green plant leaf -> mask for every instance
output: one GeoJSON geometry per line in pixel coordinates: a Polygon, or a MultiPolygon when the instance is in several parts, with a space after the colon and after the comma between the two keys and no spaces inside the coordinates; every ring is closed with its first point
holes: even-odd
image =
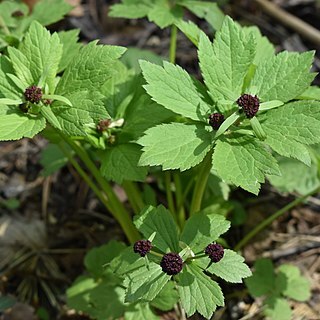
{"type": "Polygon", "coordinates": [[[281,174],[281,176],[268,176],[268,179],[273,186],[277,188],[281,192],[297,192],[303,195],[320,186],[320,180],[318,176],[318,167],[316,163],[312,162],[310,167],[301,162],[297,160],[283,157],[279,157],[277,158],[281,174]]]}
{"type": "Polygon", "coordinates": [[[275,286],[275,275],[273,265],[271,259],[262,258],[264,259],[259,259],[255,262],[253,275],[251,277],[244,280],[250,294],[255,297],[259,297],[267,294],[271,294],[275,286]]]}
{"type": "Polygon", "coordinates": [[[52,126],[60,130],[62,129],[58,119],[57,118],[51,109],[50,106],[42,105],[40,111],[41,113],[47,120],[52,126]]]}
{"type": "Polygon", "coordinates": [[[150,1],[132,0],[123,0],[122,3],[111,6],[111,11],[110,9],[109,16],[112,17],[118,17],[130,19],[134,19],[141,18],[147,16],[148,13],[152,7],[152,5],[150,1]]]}
{"type": "Polygon", "coordinates": [[[144,86],[147,92],[153,99],[155,101],[170,110],[185,117],[198,121],[204,119],[210,108],[202,99],[201,95],[198,91],[192,79],[187,72],[180,67],[171,63],[165,62],[163,67],[145,61],[141,61],[140,64],[144,77],[148,84],[144,86]]]}
{"type": "Polygon", "coordinates": [[[97,278],[102,277],[106,269],[106,264],[110,263],[113,259],[119,255],[126,247],[124,243],[113,240],[104,245],[91,249],[86,255],[84,259],[84,264],[87,270],[93,275],[97,278]]]}
{"type": "Polygon", "coordinates": [[[251,92],[258,95],[259,99],[263,102],[273,100],[278,100],[286,102],[295,98],[304,92],[310,85],[316,74],[309,72],[313,60],[314,52],[306,52],[302,54],[284,51],[270,59],[266,59],[258,65],[254,76],[251,82],[249,92],[251,92]]]}
{"type": "Polygon", "coordinates": [[[212,142],[212,132],[206,129],[205,125],[201,124],[196,125],[190,124],[173,123],[169,124],[162,124],[147,130],[144,136],[137,141],[143,146],[143,152],[139,164],[142,165],[162,165],[163,170],[172,169],[179,169],[182,171],[186,170],[200,163],[211,148],[212,142]]]}
{"type": "Polygon", "coordinates": [[[62,31],[58,33],[59,38],[63,48],[62,56],[59,64],[58,73],[59,73],[66,69],[69,64],[78,53],[81,47],[82,47],[81,43],[78,43],[80,30],[70,30],[68,31],[62,31]]]}
{"type": "Polygon", "coordinates": [[[143,210],[141,214],[135,218],[134,223],[138,229],[144,236],[147,240],[154,232],[156,232],[153,242],[154,246],[163,252],[166,253],[170,251],[177,252],[179,251],[178,240],[178,230],[171,213],[164,207],[161,205],[156,208],[150,206],[143,210]]]}
{"type": "MultiPolygon", "coordinates": [[[[245,278],[250,277],[252,274],[248,266],[244,262],[244,258],[233,251],[225,248],[223,258],[219,262],[211,264],[211,266],[206,270],[211,273],[223,279],[228,282],[235,283],[242,283],[242,279],[245,278]]],[[[210,259],[207,257],[207,266],[210,262],[210,259]]]]}
{"type": "Polygon", "coordinates": [[[49,25],[62,19],[64,15],[68,13],[73,7],[65,1],[63,0],[41,0],[36,3],[33,8],[31,16],[32,20],[36,20],[44,26],[49,25]],[[50,10],[47,9],[50,8],[50,10]]]}
{"type": "Polygon", "coordinates": [[[187,38],[197,47],[198,47],[199,39],[201,31],[201,30],[196,24],[191,21],[178,20],[175,24],[179,29],[180,31],[184,33],[187,38]]]}
{"type": "Polygon", "coordinates": [[[298,99],[305,100],[320,100],[320,87],[316,86],[309,86],[298,98],[298,99]]]}
{"type": "Polygon", "coordinates": [[[27,84],[30,85],[36,85],[43,87],[46,82],[49,87],[49,92],[53,93],[55,86],[55,79],[62,53],[62,47],[58,36],[56,33],[52,35],[37,22],[33,21],[20,47],[21,53],[23,53],[27,60],[27,64],[25,64],[31,72],[33,82],[27,84]]]}
{"type": "Polygon", "coordinates": [[[145,179],[147,172],[147,168],[138,166],[138,162],[141,155],[141,147],[136,144],[130,143],[126,144],[120,144],[115,146],[110,149],[105,150],[103,156],[100,170],[103,176],[120,184],[125,180],[134,181],[142,181],[145,179]]]}
{"type": "MultiPolygon", "coordinates": [[[[214,40],[213,45],[204,33],[200,33],[199,49],[198,53],[202,74],[211,96],[215,101],[224,100],[228,100],[232,102],[236,101],[242,93],[242,88],[245,77],[254,58],[255,54],[255,42],[253,36],[245,33],[238,24],[234,22],[230,17],[226,17],[223,23],[221,30],[216,33],[215,42],[214,40]]],[[[227,105],[221,105],[220,109],[227,108],[227,105]]]]}
{"type": "Polygon", "coordinates": [[[310,283],[307,278],[301,275],[299,268],[295,266],[287,264],[282,264],[278,269],[279,273],[284,275],[286,279],[286,286],[282,293],[283,295],[301,302],[309,300],[311,293],[310,283]]]}
{"type": "Polygon", "coordinates": [[[152,301],[159,293],[171,277],[163,272],[161,266],[153,262],[149,262],[149,269],[145,266],[142,267],[128,274],[124,281],[124,285],[127,287],[125,301],[128,302],[136,302],[140,300],[148,301],[152,301]]]}
{"type": "Polygon", "coordinates": [[[259,194],[260,183],[264,182],[266,174],[276,175],[280,174],[279,168],[275,159],[265,148],[261,142],[253,138],[246,136],[235,136],[228,138],[224,137],[217,141],[217,142],[213,156],[213,169],[215,169],[219,177],[224,181],[241,187],[246,190],[255,194],[259,194]]]}
{"type": "Polygon", "coordinates": [[[264,310],[264,314],[271,320],[291,320],[292,318],[292,314],[290,306],[286,300],[282,298],[278,297],[271,297],[267,299],[266,300],[266,307],[264,310]]]}
{"type": "Polygon", "coordinates": [[[181,235],[180,239],[185,243],[196,253],[203,251],[208,244],[213,242],[219,238],[221,234],[225,233],[230,227],[230,222],[226,220],[224,216],[217,214],[212,213],[208,214],[201,211],[191,216],[187,221],[181,235]]]}
{"type": "Polygon", "coordinates": [[[312,101],[299,101],[297,102],[289,103],[276,109],[270,110],[267,112],[262,120],[262,126],[267,136],[265,142],[274,150],[281,155],[289,157],[293,157],[309,165],[311,163],[309,153],[305,146],[306,145],[318,143],[320,142],[320,102],[312,101]]]}
{"type": "Polygon", "coordinates": [[[137,303],[136,305],[129,307],[129,310],[125,312],[124,319],[125,320],[159,320],[160,318],[152,312],[152,311],[149,304],[147,303],[137,303]]]}
{"type": "Polygon", "coordinates": [[[7,98],[15,100],[17,99],[21,99],[21,93],[19,93],[19,89],[17,87],[8,76],[8,74],[13,74],[14,72],[13,66],[7,57],[1,54],[0,59],[0,98],[7,98]]]}
{"type": "Polygon", "coordinates": [[[178,291],[180,295],[181,303],[188,316],[192,315],[197,311],[203,316],[208,319],[210,319],[217,306],[224,306],[224,298],[221,289],[217,283],[204,274],[200,268],[194,264],[190,264],[185,266],[182,272],[177,276],[178,282],[178,291]]]}
{"type": "Polygon", "coordinates": [[[46,122],[43,117],[35,116],[30,116],[20,112],[10,114],[0,115],[0,121],[1,125],[0,130],[0,140],[4,141],[13,140],[18,140],[24,137],[31,138],[41,131],[45,128],[46,122]]]}
{"type": "Polygon", "coordinates": [[[178,302],[179,298],[178,292],[177,291],[175,287],[175,283],[173,281],[169,281],[151,303],[152,306],[162,311],[168,311],[173,309],[174,305],[178,302]]]}
{"type": "Polygon", "coordinates": [[[43,167],[42,175],[44,176],[48,176],[59,170],[61,168],[67,164],[68,160],[68,158],[67,158],[56,144],[48,144],[45,149],[42,150],[41,154],[40,163],[43,167]]]}

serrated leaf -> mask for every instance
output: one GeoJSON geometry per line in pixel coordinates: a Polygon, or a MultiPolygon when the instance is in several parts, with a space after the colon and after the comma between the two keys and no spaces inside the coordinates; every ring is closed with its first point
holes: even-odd
{"type": "Polygon", "coordinates": [[[41,88],[46,83],[48,84],[50,93],[53,93],[55,86],[55,79],[62,53],[62,47],[58,36],[56,33],[51,36],[49,32],[37,22],[33,21],[20,47],[20,49],[27,59],[28,63],[26,65],[29,69],[32,75],[33,82],[27,84],[39,84],[39,80],[41,79],[42,83],[40,83],[41,88]]]}
{"type": "Polygon", "coordinates": [[[279,157],[278,162],[281,174],[281,176],[268,176],[268,179],[273,186],[277,188],[281,192],[297,192],[303,195],[320,186],[320,180],[318,176],[318,169],[317,164],[311,163],[310,167],[301,162],[297,160],[283,157],[279,157]]]}
{"type": "Polygon", "coordinates": [[[66,68],[73,59],[78,53],[81,47],[81,43],[78,43],[80,30],[70,30],[68,31],[62,31],[58,33],[59,38],[61,43],[63,47],[63,50],[61,58],[59,65],[58,72],[59,73],[66,69],[66,68]]]}
{"type": "Polygon", "coordinates": [[[46,121],[43,117],[27,115],[19,112],[8,114],[0,115],[0,121],[1,125],[0,130],[0,140],[4,141],[13,140],[18,140],[24,137],[31,138],[44,129],[46,125],[46,121]]]}
{"type": "Polygon", "coordinates": [[[179,300],[179,296],[175,286],[175,283],[173,281],[169,281],[151,303],[152,306],[162,311],[167,311],[171,310],[178,301],[179,300]]]}
{"type": "Polygon", "coordinates": [[[178,291],[180,295],[181,303],[188,316],[192,315],[197,311],[206,318],[210,319],[217,306],[224,306],[224,298],[221,289],[217,283],[204,274],[200,268],[194,264],[190,264],[185,266],[182,272],[177,276],[178,282],[178,291]]]}
{"type": "Polygon", "coordinates": [[[230,222],[225,219],[222,215],[212,213],[210,214],[206,214],[201,211],[191,216],[187,221],[181,235],[180,239],[185,243],[196,253],[203,251],[208,244],[213,242],[218,239],[220,235],[226,232],[230,227],[230,222]]]}
{"type": "Polygon", "coordinates": [[[188,21],[178,20],[175,24],[179,29],[180,31],[184,33],[187,38],[197,47],[198,47],[199,39],[201,31],[199,27],[194,23],[192,21],[188,21]]]}
{"type": "Polygon", "coordinates": [[[140,160],[140,165],[161,165],[163,170],[172,169],[180,169],[181,172],[200,163],[211,148],[212,140],[212,132],[208,131],[205,125],[201,124],[196,125],[190,124],[173,123],[167,124],[159,125],[146,131],[144,136],[137,141],[143,146],[143,153],[140,160]]]}
{"type": "Polygon", "coordinates": [[[271,320],[288,320],[292,319],[292,314],[290,306],[286,300],[282,298],[278,297],[271,297],[266,300],[266,307],[264,310],[264,314],[271,320]]]}
{"type": "Polygon", "coordinates": [[[57,118],[49,106],[44,105],[42,106],[40,111],[41,113],[52,126],[60,130],[62,129],[58,119],[57,118]]]}
{"type": "Polygon", "coordinates": [[[145,179],[147,172],[147,168],[145,167],[138,166],[138,162],[140,158],[141,154],[141,147],[136,144],[130,143],[126,144],[120,144],[115,146],[110,149],[105,150],[103,156],[100,170],[103,176],[120,184],[125,180],[134,181],[142,181],[145,179]]]}
{"type": "Polygon", "coordinates": [[[161,205],[156,208],[150,206],[142,211],[140,215],[135,217],[134,224],[138,229],[144,236],[147,240],[154,232],[156,232],[155,236],[152,242],[154,246],[160,250],[165,253],[170,252],[168,251],[178,252],[179,248],[178,243],[178,230],[172,215],[166,208],[161,205]]]}
{"type": "Polygon", "coordinates": [[[274,100],[278,100],[286,102],[295,98],[305,91],[307,89],[314,78],[315,74],[309,71],[313,60],[314,52],[306,52],[301,54],[284,51],[270,59],[266,59],[258,65],[254,76],[251,82],[249,92],[256,93],[262,102],[274,100]]]}
{"type": "Polygon", "coordinates": [[[279,168],[275,159],[265,148],[262,142],[247,136],[235,136],[228,138],[224,137],[217,141],[217,142],[213,156],[213,169],[215,169],[219,177],[226,182],[233,184],[255,194],[259,194],[260,183],[264,183],[266,174],[276,175],[280,174],[279,168]]]}
{"type": "Polygon", "coordinates": [[[104,245],[91,249],[86,255],[84,259],[84,264],[87,270],[93,275],[98,278],[102,276],[106,269],[106,264],[110,262],[122,252],[126,247],[124,243],[112,240],[104,245]]]}
{"type": "Polygon", "coordinates": [[[303,99],[310,100],[320,100],[320,87],[316,86],[311,86],[305,90],[298,98],[298,99],[305,100],[303,99]]]}
{"type": "MultiPolygon", "coordinates": [[[[243,279],[251,276],[252,274],[248,266],[244,262],[244,258],[233,251],[225,248],[223,258],[219,262],[211,264],[211,266],[206,270],[211,273],[223,279],[228,282],[235,283],[242,283],[243,279]]],[[[210,261],[207,257],[207,265],[210,261]]]]}
{"type": "Polygon", "coordinates": [[[148,301],[152,301],[159,293],[167,282],[169,281],[171,277],[163,272],[161,266],[153,262],[149,262],[149,269],[145,266],[142,267],[128,274],[124,281],[124,284],[127,288],[125,302],[136,302],[140,300],[148,301]]]}
{"type": "Polygon", "coordinates": [[[31,16],[33,20],[36,20],[44,26],[49,25],[62,19],[64,15],[68,13],[73,7],[70,4],[63,0],[41,0],[36,3],[33,8],[31,16]],[[50,8],[50,10],[47,9],[50,8]]]}
{"type": "Polygon", "coordinates": [[[275,275],[273,265],[271,260],[263,258],[256,261],[254,265],[254,269],[253,275],[249,278],[245,279],[245,283],[251,295],[255,297],[259,297],[268,294],[272,293],[272,291],[275,286],[275,275]]]}
{"type": "Polygon", "coordinates": [[[124,320],[159,320],[160,318],[152,312],[152,311],[149,304],[147,303],[138,303],[135,305],[130,307],[128,311],[126,311],[124,316],[124,320]]]}
{"type": "Polygon", "coordinates": [[[67,164],[68,160],[68,159],[61,150],[56,144],[50,144],[46,146],[46,148],[42,150],[41,154],[40,163],[43,167],[42,175],[44,176],[48,176],[52,174],[57,171],[65,165],[67,164]]]}
{"type": "Polygon", "coordinates": [[[283,264],[278,268],[278,272],[285,275],[286,281],[286,286],[282,293],[284,295],[290,298],[294,299],[298,301],[306,301],[311,297],[310,283],[307,278],[301,275],[299,268],[295,266],[287,264],[283,264]]]}
{"type": "Polygon", "coordinates": [[[148,13],[152,7],[152,5],[149,1],[133,0],[123,0],[122,3],[111,6],[109,14],[110,17],[118,17],[130,19],[135,19],[145,17],[148,13]]]}
{"type": "Polygon", "coordinates": [[[68,66],[59,82],[55,93],[63,96],[67,93],[71,93],[77,91],[86,91],[90,90],[95,91],[99,91],[100,87],[111,77],[114,75],[113,63],[117,59],[125,52],[125,48],[107,45],[104,46],[96,44],[96,41],[94,41],[83,47],[68,66]]]}
{"type": "Polygon", "coordinates": [[[181,2],[181,5],[187,8],[197,16],[197,17],[205,19],[211,26],[214,30],[220,30],[221,27],[223,23],[225,16],[217,4],[211,2],[205,1],[199,2],[201,1],[195,1],[187,0],[189,1],[185,1],[181,2]]]}
{"type": "Polygon", "coordinates": [[[201,95],[197,90],[192,79],[187,72],[180,67],[171,63],[165,62],[163,67],[145,61],[141,61],[140,64],[144,77],[148,84],[144,86],[147,92],[153,99],[155,101],[170,110],[185,117],[198,121],[204,119],[205,115],[210,109],[208,105],[203,101],[201,95]]]}
{"type": "Polygon", "coordinates": [[[314,144],[320,142],[320,102],[310,101],[299,101],[297,102],[289,103],[278,108],[268,111],[262,120],[262,126],[267,136],[265,142],[274,150],[281,155],[295,158],[309,165],[310,165],[310,156],[308,151],[304,145],[314,144]]]}
{"type": "Polygon", "coordinates": [[[201,33],[200,37],[198,53],[202,74],[211,96],[215,101],[222,100],[236,101],[242,93],[242,88],[244,79],[253,60],[255,55],[255,41],[251,34],[248,36],[230,17],[226,17],[222,26],[221,30],[217,32],[213,45],[204,33],[201,33]]]}
{"type": "Polygon", "coordinates": [[[182,8],[178,6],[175,6],[171,7],[171,5],[168,1],[164,0],[160,1],[157,1],[148,12],[148,19],[152,22],[153,22],[161,28],[164,28],[174,24],[175,21],[182,18],[183,14],[182,8]]]}

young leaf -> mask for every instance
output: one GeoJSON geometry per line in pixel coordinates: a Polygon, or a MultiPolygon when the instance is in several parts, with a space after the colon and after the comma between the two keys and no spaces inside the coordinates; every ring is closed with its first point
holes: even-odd
{"type": "Polygon", "coordinates": [[[259,297],[268,294],[272,293],[272,291],[275,285],[275,275],[272,262],[270,259],[260,259],[255,262],[254,267],[255,270],[250,278],[245,279],[245,282],[251,295],[255,297],[259,297]]]}
{"type": "Polygon", "coordinates": [[[134,223],[138,229],[144,236],[147,240],[155,231],[156,233],[155,237],[152,242],[155,246],[163,252],[166,253],[170,251],[179,252],[177,227],[174,221],[171,213],[161,205],[156,208],[151,206],[142,211],[140,215],[135,217],[134,223]]]}
{"type": "Polygon", "coordinates": [[[197,90],[192,79],[185,70],[178,66],[165,62],[163,67],[145,61],[141,61],[140,64],[144,77],[148,84],[144,86],[147,92],[153,99],[155,101],[170,110],[185,117],[198,121],[203,119],[210,109],[210,108],[202,99],[201,95],[197,90]]]}
{"type": "Polygon", "coordinates": [[[289,103],[277,109],[268,111],[262,120],[262,126],[267,136],[265,142],[274,150],[281,155],[289,157],[293,157],[309,165],[310,165],[310,156],[308,151],[305,146],[306,145],[318,143],[320,142],[320,103],[313,101],[299,101],[297,102],[289,103]]]}
{"type": "Polygon", "coordinates": [[[180,31],[184,33],[187,38],[197,47],[198,47],[199,39],[201,31],[199,27],[194,23],[191,21],[178,20],[175,24],[180,30],[180,31]]]}
{"type": "Polygon", "coordinates": [[[226,182],[240,186],[244,189],[255,194],[258,194],[260,187],[260,183],[265,182],[265,174],[279,175],[280,173],[276,160],[272,156],[265,148],[261,142],[253,138],[246,136],[235,136],[228,138],[221,138],[217,142],[213,156],[213,169],[215,169],[219,177],[226,182]]]}
{"type": "Polygon", "coordinates": [[[282,294],[290,298],[294,299],[298,301],[306,301],[310,298],[311,294],[310,287],[310,283],[305,277],[301,276],[299,268],[295,266],[287,264],[282,264],[278,269],[278,273],[285,275],[286,281],[286,285],[285,290],[282,291],[282,294]]]}
{"type": "Polygon", "coordinates": [[[135,302],[139,300],[152,301],[159,293],[165,285],[170,279],[171,276],[164,273],[159,265],[153,262],[150,262],[148,270],[146,266],[144,266],[128,274],[124,281],[124,285],[127,287],[125,301],[128,302],[135,302]]]}
{"type": "MultiPolygon", "coordinates": [[[[242,283],[242,279],[245,278],[250,277],[252,274],[248,266],[244,262],[244,258],[235,252],[231,250],[225,249],[223,258],[219,262],[211,264],[207,271],[229,282],[234,283],[242,283]]],[[[207,266],[210,261],[207,257],[207,266]]]]}
{"type": "Polygon", "coordinates": [[[182,171],[186,170],[200,163],[211,148],[212,142],[212,133],[206,129],[205,125],[201,124],[196,125],[191,124],[173,123],[167,124],[159,125],[146,131],[144,136],[137,141],[143,146],[143,153],[140,160],[140,165],[162,165],[163,170],[172,169],[179,169],[182,171]]]}
{"type": "Polygon", "coordinates": [[[185,243],[196,253],[203,251],[208,244],[213,242],[218,239],[220,235],[226,232],[230,227],[230,222],[225,219],[222,215],[216,214],[206,214],[201,211],[191,216],[187,221],[181,235],[180,239],[185,243]]]}
{"type": "Polygon", "coordinates": [[[266,307],[264,311],[264,314],[271,320],[291,320],[292,318],[292,312],[290,306],[286,300],[282,298],[278,297],[273,297],[273,296],[267,299],[266,300],[266,307]]]}
{"type": "Polygon", "coordinates": [[[41,131],[45,128],[46,122],[43,117],[27,115],[20,112],[13,113],[4,115],[0,115],[0,121],[1,125],[0,130],[0,140],[4,141],[11,140],[17,140],[26,137],[31,138],[41,131]]]}
{"type": "Polygon", "coordinates": [[[60,130],[62,129],[60,124],[57,118],[49,106],[44,105],[42,106],[41,107],[40,112],[51,125],[56,128],[60,130]]]}
{"type": "Polygon", "coordinates": [[[141,147],[136,144],[130,143],[125,144],[120,144],[115,146],[110,149],[105,150],[102,160],[101,166],[100,170],[103,176],[120,184],[125,180],[134,181],[142,181],[145,179],[147,172],[147,168],[138,166],[138,162],[141,155],[141,147]]]}
{"type": "Polygon", "coordinates": [[[177,276],[178,282],[178,291],[180,295],[181,303],[188,316],[192,315],[197,311],[206,318],[210,319],[217,306],[224,306],[224,298],[221,289],[217,283],[204,274],[200,268],[197,265],[191,264],[185,266],[182,272],[177,276]]]}
{"type": "Polygon", "coordinates": [[[295,98],[301,94],[307,89],[314,78],[315,74],[309,72],[313,60],[314,52],[306,52],[302,54],[284,51],[269,59],[266,59],[258,65],[254,76],[251,82],[249,91],[251,91],[258,95],[259,99],[263,102],[273,100],[278,100],[286,102],[295,98]]]}
{"type": "Polygon", "coordinates": [[[198,53],[202,74],[211,96],[215,101],[224,100],[236,101],[242,93],[242,88],[244,79],[253,60],[255,55],[255,41],[251,34],[248,36],[230,17],[226,17],[223,23],[221,30],[216,33],[215,41],[212,44],[205,34],[201,32],[198,53]]]}

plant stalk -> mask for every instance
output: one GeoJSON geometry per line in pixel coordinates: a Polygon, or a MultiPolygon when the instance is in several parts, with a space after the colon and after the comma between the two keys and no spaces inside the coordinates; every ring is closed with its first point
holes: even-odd
{"type": "Polygon", "coordinates": [[[171,171],[167,170],[169,171],[165,171],[165,186],[167,199],[168,205],[168,207],[170,211],[176,220],[176,214],[174,203],[173,196],[171,188],[171,171]]]}
{"type": "Polygon", "coordinates": [[[242,248],[255,236],[261,231],[271,224],[274,221],[282,215],[291,209],[300,204],[310,196],[318,192],[319,191],[319,187],[317,187],[317,188],[302,196],[294,200],[270,216],[259,224],[244,237],[234,248],[235,251],[239,251],[242,248]]]}
{"type": "Polygon", "coordinates": [[[143,209],[145,205],[143,200],[141,196],[141,193],[138,188],[137,184],[131,181],[124,181],[122,185],[127,195],[129,201],[135,213],[136,214],[137,214],[143,209]]]}
{"type": "Polygon", "coordinates": [[[177,27],[173,24],[171,27],[170,45],[169,60],[170,62],[174,64],[176,59],[176,52],[177,34],[177,27]]]}
{"type": "Polygon", "coordinates": [[[199,211],[201,208],[202,201],[204,193],[206,188],[207,182],[210,172],[212,165],[212,151],[207,154],[200,167],[200,171],[199,171],[194,189],[190,210],[190,215],[191,215],[199,211]]]}

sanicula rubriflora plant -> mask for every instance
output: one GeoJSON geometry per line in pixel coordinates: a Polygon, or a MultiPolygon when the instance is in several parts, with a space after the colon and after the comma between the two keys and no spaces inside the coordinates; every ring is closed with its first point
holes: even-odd
{"type": "MultiPolygon", "coordinates": [[[[219,206],[205,205],[203,199],[209,187],[206,182],[215,180],[218,189],[220,184],[238,186],[257,195],[266,175],[272,177],[281,174],[275,153],[287,157],[291,157],[310,165],[312,161],[308,146],[320,142],[320,103],[310,92],[310,85],[315,75],[309,72],[314,52],[298,53],[281,52],[275,56],[273,46],[254,28],[243,28],[227,16],[216,34],[213,42],[195,25],[182,20],[182,7],[193,8],[191,3],[197,4],[197,14],[204,16],[206,2],[188,1],[151,1],[142,3],[150,20],[163,26],[172,25],[169,60],[159,64],[140,60],[142,75],[127,67],[120,59],[127,49],[116,46],[103,46],[92,42],[80,48],[73,33],[65,34],[63,40],[57,33],[51,34],[37,22],[32,22],[21,43],[17,48],[9,46],[5,55],[0,56],[0,140],[16,140],[24,137],[31,138],[40,133],[59,148],[64,161],[69,161],[120,225],[128,241],[133,245],[127,248],[123,243],[114,242],[88,253],[84,263],[90,275],[79,278],[68,291],[68,305],[99,319],[136,318],[143,315],[149,319],[158,318],[151,309],[169,310],[179,302],[181,317],[185,313],[189,316],[197,312],[209,319],[218,306],[224,306],[224,297],[216,278],[237,284],[252,273],[242,258],[219,237],[231,227],[219,206]],[[204,83],[197,80],[175,63],[177,28],[183,31],[198,48],[199,61],[204,83]],[[139,182],[144,182],[149,170],[166,192],[168,210],[142,194],[139,182]],[[112,181],[121,185],[127,194],[131,210],[124,206],[113,189],[112,181]],[[172,17],[162,25],[155,17],[166,19],[172,17]],[[131,209],[137,215],[132,222],[131,209]]],[[[308,195],[317,192],[316,188],[274,214],[244,237],[234,249],[239,250],[256,234],[286,210],[302,202],[308,195]]],[[[136,1],[127,1],[113,10],[113,15],[120,15],[119,10],[137,5],[136,1]]]]}

